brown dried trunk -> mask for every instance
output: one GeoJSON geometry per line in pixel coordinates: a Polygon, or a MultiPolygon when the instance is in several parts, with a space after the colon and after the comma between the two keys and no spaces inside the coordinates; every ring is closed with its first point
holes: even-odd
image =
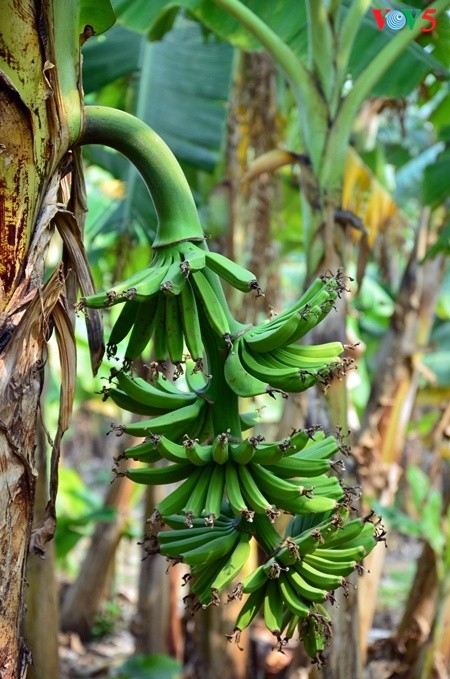
{"type": "MultiPolygon", "coordinates": [[[[35,466],[36,426],[43,375],[46,342],[52,327],[51,315],[62,290],[62,282],[57,275],[43,288],[44,259],[52,230],[50,223],[57,210],[57,194],[66,163],[62,162],[71,141],[61,103],[61,94],[54,65],[57,60],[55,52],[53,3],[48,0],[37,3],[33,0],[0,0],[0,106],[2,122],[0,133],[0,244],[1,251],[0,288],[0,558],[0,674],[3,679],[14,679],[24,676],[30,655],[22,635],[24,609],[24,578],[32,524],[35,489],[35,466]]],[[[74,25],[66,18],[67,45],[73,46],[74,25]]],[[[77,82],[78,66],[78,62],[68,65],[66,75],[73,67],[73,83],[77,82]]],[[[72,91],[77,94],[76,84],[72,91]]]]}

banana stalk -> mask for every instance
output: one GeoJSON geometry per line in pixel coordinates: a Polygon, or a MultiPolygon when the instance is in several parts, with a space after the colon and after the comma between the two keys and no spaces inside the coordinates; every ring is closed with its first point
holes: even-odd
{"type": "Polygon", "coordinates": [[[150,193],[158,219],[158,229],[153,245],[154,249],[159,248],[183,241],[204,241],[204,235],[189,185],[176,159],[168,147],[159,136],[144,123],[130,114],[109,107],[89,106],[84,109],[83,126],[79,140],[79,145],[94,144],[102,144],[115,149],[127,157],[140,172],[150,193]]]}

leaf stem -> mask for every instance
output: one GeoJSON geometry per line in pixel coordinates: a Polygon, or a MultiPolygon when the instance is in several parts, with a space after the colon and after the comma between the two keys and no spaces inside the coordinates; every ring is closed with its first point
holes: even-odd
{"type": "Polygon", "coordinates": [[[115,149],[120,152],[132,162],[141,174],[150,193],[158,219],[158,229],[152,248],[158,248],[182,241],[204,241],[204,236],[193,197],[189,185],[177,160],[163,140],[147,125],[135,117],[122,111],[107,107],[89,106],[84,108],[84,124],[78,145],[101,144],[115,149]]]}

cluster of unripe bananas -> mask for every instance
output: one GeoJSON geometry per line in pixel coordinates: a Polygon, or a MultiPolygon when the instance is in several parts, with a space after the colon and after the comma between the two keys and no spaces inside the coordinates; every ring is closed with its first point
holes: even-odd
{"type": "Polygon", "coordinates": [[[256,412],[240,413],[240,398],[264,395],[287,397],[289,392],[300,392],[314,384],[326,384],[344,374],[349,361],[340,357],[345,348],[338,341],[314,346],[297,343],[328,314],[346,286],[342,272],[320,276],[293,306],[254,327],[240,324],[231,316],[218,277],[242,291],[263,294],[253,274],[220,254],[209,252],[203,243],[188,241],[156,249],[148,269],[105,292],[81,300],[80,307],[104,308],[123,302],[123,307],[108,339],[108,355],[116,356],[120,342],[125,344],[122,369],[113,369],[104,394],[122,408],[149,419],[113,427],[113,431],[144,438],[143,442],[124,450],[122,456],[145,464],[122,472],[133,481],[145,484],[179,484],[156,505],[145,544],[150,553],[159,552],[173,562],[182,562],[190,566],[188,605],[191,611],[221,602],[220,594],[234,582],[231,598],[247,596],[231,636],[238,644],[240,632],[261,612],[268,629],[275,635],[280,649],[297,630],[313,662],[323,663],[323,652],[331,636],[331,622],[323,601],[333,601],[333,590],[347,586],[345,579],[383,536],[380,527],[361,519],[348,520],[354,493],[341,485],[342,461],[333,459],[337,453],[348,453],[339,436],[327,436],[317,427],[295,430],[281,440],[268,442],[259,434],[242,435],[257,422],[256,412]],[[267,558],[252,574],[236,582],[249,556],[251,538],[256,539],[267,558]],[[132,364],[152,340],[152,360],[148,380],[132,375],[132,364]],[[281,511],[293,516],[283,536],[276,526],[281,511]],[[185,372],[183,389],[175,382],[185,372]]]}

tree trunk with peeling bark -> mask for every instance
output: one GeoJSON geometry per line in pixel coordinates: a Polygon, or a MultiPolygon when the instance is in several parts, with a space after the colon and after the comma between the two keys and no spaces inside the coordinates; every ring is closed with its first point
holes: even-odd
{"type": "MultiPolygon", "coordinates": [[[[81,122],[79,80],[78,2],[49,0],[0,0],[0,107],[2,123],[0,130],[0,384],[0,631],[0,674],[3,679],[16,679],[25,675],[30,656],[23,633],[25,568],[30,547],[39,553],[54,531],[54,506],[48,505],[42,525],[32,528],[36,477],[35,464],[36,434],[46,352],[46,343],[54,325],[59,326],[60,339],[67,334],[66,366],[73,366],[68,315],[63,301],[64,268],[58,269],[44,286],[44,265],[46,252],[53,230],[53,221],[64,198],[60,183],[70,167],[69,148],[77,139],[81,122]],[[65,64],[61,74],[55,64],[65,64]]],[[[55,453],[67,421],[73,389],[73,371],[65,374],[59,428],[55,441],[55,453]]]]}

